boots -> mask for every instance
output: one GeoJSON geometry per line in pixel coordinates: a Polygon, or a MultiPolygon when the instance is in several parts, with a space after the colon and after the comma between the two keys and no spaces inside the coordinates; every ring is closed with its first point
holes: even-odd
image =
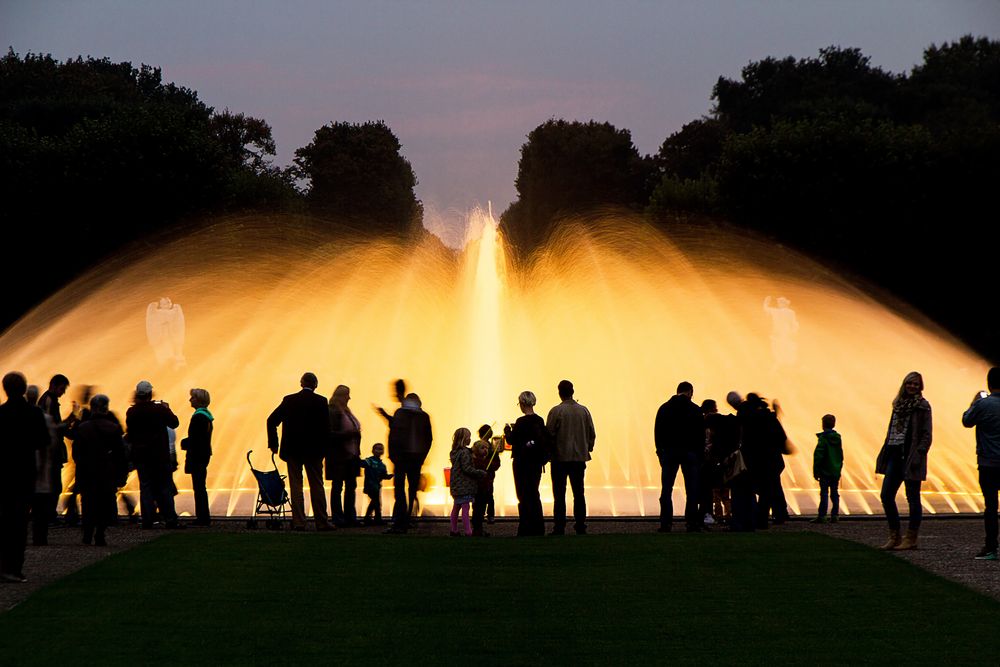
{"type": "Polygon", "coordinates": [[[908,529],[901,543],[896,546],[894,550],[913,550],[917,548],[918,530],[908,529]]]}
{"type": "Polygon", "coordinates": [[[879,548],[882,550],[892,550],[897,548],[901,543],[900,533],[898,529],[890,531],[889,537],[887,542],[879,548]]]}

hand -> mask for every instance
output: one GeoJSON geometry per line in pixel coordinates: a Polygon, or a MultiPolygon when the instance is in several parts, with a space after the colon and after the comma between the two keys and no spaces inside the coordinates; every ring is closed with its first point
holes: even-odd
{"type": "Polygon", "coordinates": [[[980,392],[977,391],[970,405],[973,405],[979,401],[983,399],[983,398],[980,393],[980,392]]]}

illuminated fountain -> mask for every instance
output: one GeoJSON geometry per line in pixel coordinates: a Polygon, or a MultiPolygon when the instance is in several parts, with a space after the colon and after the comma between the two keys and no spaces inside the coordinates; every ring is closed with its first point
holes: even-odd
{"type": "MultiPolygon", "coordinates": [[[[987,363],[912,313],[901,314],[799,254],[747,237],[703,229],[668,236],[632,220],[608,219],[596,225],[567,225],[530,266],[513,268],[490,216],[476,211],[469,226],[483,232],[459,254],[447,250],[431,236],[420,242],[353,240],[348,233],[323,231],[312,225],[262,219],[225,222],[142,255],[136,251],[98,269],[47,301],[0,337],[0,370],[19,369],[40,386],[56,371],[111,395],[112,409],[123,416],[136,381],[148,378],[181,419],[180,437],[186,433],[188,388],[205,387],[212,393],[216,428],[208,480],[213,514],[249,514],[257,489],[243,456],[252,448],[256,467],[268,467],[264,421],[305,370],[315,371],[325,396],[338,384],[349,385],[363,430],[363,452],[386,437],[385,423],[369,405],[392,407],[389,382],[403,376],[432,417],[436,439],[425,469],[429,479],[422,511],[439,515],[451,504],[442,478],[454,429],[515,420],[519,391],[534,390],[542,416],[557,402],[556,385],[564,377],[575,382],[577,398],[592,410],[597,432],[596,450],[587,471],[588,509],[594,515],[657,515],[660,476],[652,441],[654,414],[682,379],[695,384],[695,400],[722,399],[731,388],[781,399],[784,424],[799,453],[786,458],[785,490],[793,512],[813,513],[818,495],[811,474],[812,450],[822,414],[835,413],[845,444],[842,513],[881,512],[873,463],[884,436],[892,399],[906,371],[921,370],[934,411],[934,439],[923,503],[932,512],[980,511],[972,432],[959,424],[969,396],[983,384],[987,363]],[[185,364],[159,365],[146,339],[144,309],[164,294],[185,309],[185,364]],[[776,358],[773,313],[760,306],[772,294],[794,308],[794,354],[776,358]]],[[[496,480],[498,515],[517,513],[507,456],[496,480]]],[[[179,511],[193,510],[188,476],[177,473],[179,511]]],[[[542,498],[551,512],[551,490],[543,476],[542,498]]],[[[679,476],[674,506],[681,506],[683,489],[679,476]]]]}

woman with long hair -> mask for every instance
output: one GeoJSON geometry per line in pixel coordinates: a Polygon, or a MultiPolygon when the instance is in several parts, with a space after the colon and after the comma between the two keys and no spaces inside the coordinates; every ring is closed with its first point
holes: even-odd
{"type": "Polygon", "coordinates": [[[470,505],[474,499],[478,490],[479,481],[486,473],[474,467],[472,461],[472,454],[469,447],[471,440],[471,431],[465,427],[455,430],[450,456],[451,463],[450,490],[453,500],[453,506],[450,516],[451,525],[450,536],[455,537],[463,535],[472,536],[472,529],[470,519],[470,505]],[[462,516],[463,526],[463,532],[458,531],[458,517],[460,512],[462,516]]]}
{"type": "Polygon", "coordinates": [[[360,422],[347,405],[351,398],[349,386],[339,385],[334,391],[329,400],[329,410],[331,441],[326,459],[326,478],[331,481],[330,510],[332,522],[339,527],[351,527],[359,525],[357,518],[356,501],[357,478],[360,474],[361,464],[360,454],[361,432],[360,422]]]}
{"type": "Polygon", "coordinates": [[[892,411],[885,441],[876,461],[875,473],[884,475],[881,493],[881,500],[890,530],[889,538],[881,548],[885,550],[902,550],[915,549],[922,516],[920,496],[921,483],[927,477],[927,456],[932,440],[932,423],[931,406],[923,396],[924,383],[920,373],[913,371],[906,375],[892,405],[892,411]],[[905,494],[909,508],[909,521],[905,537],[901,538],[900,532],[901,524],[895,498],[901,484],[905,487],[905,494]]]}

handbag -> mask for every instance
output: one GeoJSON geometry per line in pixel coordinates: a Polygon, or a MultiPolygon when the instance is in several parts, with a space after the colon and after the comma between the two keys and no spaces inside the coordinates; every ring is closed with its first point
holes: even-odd
{"type": "Polygon", "coordinates": [[[726,457],[723,461],[723,479],[724,483],[729,483],[747,471],[747,467],[744,461],[741,450],[737,449],[726,457]]]}

